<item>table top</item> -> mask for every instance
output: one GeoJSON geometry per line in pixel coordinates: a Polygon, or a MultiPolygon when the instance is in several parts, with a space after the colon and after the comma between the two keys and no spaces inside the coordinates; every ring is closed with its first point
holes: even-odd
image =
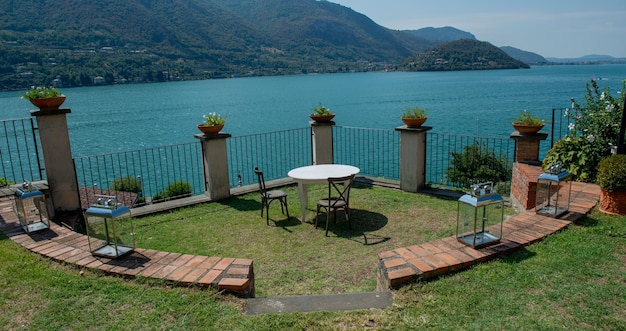
{"type": "Polygon", "coordinates": [[[333,178],[344,177],[359,173],[360,169],[354,166],[338,164],[324,164],[320,165],[314,165],[295,168],[288,172],[288,176],[297,180],[325,180],[329,178],[333,178]]]}

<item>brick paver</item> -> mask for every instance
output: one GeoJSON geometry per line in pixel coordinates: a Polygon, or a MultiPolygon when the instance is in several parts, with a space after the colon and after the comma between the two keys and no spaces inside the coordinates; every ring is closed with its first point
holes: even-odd
{"type": "Polygon", "coordinates": [[[93,256],[89,250],[88,237],[51,222],[49,229],[26,235],[17,223],[17,218],[11,206],[13,200],[7,199],[0,202],[0,230],[16,243],[32,251],[55,260],[77,265],[81,267],[98,269],[109,274],[117,274],[129,277],[141,276],[146,277],[164,279],[185,286],[195,284],[205,287],[210,287],[244,296],[254,296],[254,282],[253,261],[245,258],[225,258],[173,253],[137,248],[130,254],[114,259],[93,256]]]}
{"type": "Polygon", "coordinates": [[[378,253],[379,261],[379,286],[384,287],[378,289],[395,288],[404,284],[418,280],[428,280],[446,273],[466,269],[475,264],[491,260],[527,245],[537,242],[547,236],[565,228],[574,221],[582,217],[595,206],[599,198],[599,189],[597,185],[581,183],[574,183],[572,187],[572,200],[570,204],[570,211],[560,219],[551,218],[537,214],[532,210],[513,216],[503,222],[503,239],[497,244],[478,249],[474,249],[459,243],[455,236],[420,244],[378,253]]]}

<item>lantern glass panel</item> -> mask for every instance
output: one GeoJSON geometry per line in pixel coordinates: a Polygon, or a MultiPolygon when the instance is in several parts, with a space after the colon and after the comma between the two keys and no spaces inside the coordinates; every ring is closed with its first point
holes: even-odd
{"type": "Polygon", "coordinates": [[[26,233],[30,233],[49,228],[49,219],[47,209],[47,204],[45,196],[41,191],[34,189],[25,189],[27,190],[18,189],[16,192],[15,207],[20,225],[26,233]]]}
{"type": "Polygon", "coordinates": [[[124,206],[120,206],[113,208],[109,208],[105,206],[91,206],[85,213],[85,220],[90,250],[93,255],[114,258],[130,253],[134,250],[135,244],[134,231],[129,209],[124,206]]]}
{"type": "Polygon", "coordinates": [[[547,173],[540,175],[537,181],[537,186],[535,208],[536,213],[542,215],[556,218],[562,215],[568,211],[571,191],[571,187],[570,174],[567,172],[563,172],[558,174],[553,174],[547,173]]]}
{"type": "Polygon", "coordinates": [[[474,248],[478,248],[497,243],[502,239],[502,225],[504,214],[504,207],[502,197],[496,193],[490,193],[476,196],[472,194],[467,194],[460,198],[458,202],[457,227],[456,236],[458,241],[474,248]]]}

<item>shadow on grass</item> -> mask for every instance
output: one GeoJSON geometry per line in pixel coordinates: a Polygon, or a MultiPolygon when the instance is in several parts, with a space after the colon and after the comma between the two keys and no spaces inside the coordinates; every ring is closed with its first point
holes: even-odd
{"type": "MultiPolygon", "coordinates": [[[[362,243],[364,245],[374,245],[384,243],[392,238],[370,233],[381,229],[386,226],[388,222],[388,218],[382,214],[365,210],[355,209],[351,209],[351,230],[344,216],[343,212],[338,212],[335,219],[331,213],[329,222],[329,237],[331,233],[338,237],[347,239],[362,243]]],[[[319,218],[318,229],[325,232],[326,220],[326,212],[321,212],[318,216],[319,218]]],[[[310,222],[315,225],[315,217],[310,222]]]]}
{"type": "MultiPolygon", "coordinates": [[[[227,199],[215,202],[232,208],[233,208],[239,211],[258,211],[260,214],[261,206],[261,202],[253,199],[247,199],[243,196],[235,196],[227,199]]],[[[278,204],[278,208],[280,208],[280,202],[275,203],[278,204]]],[[[271,204],[274,205],[274,203],[271,204]]]]}

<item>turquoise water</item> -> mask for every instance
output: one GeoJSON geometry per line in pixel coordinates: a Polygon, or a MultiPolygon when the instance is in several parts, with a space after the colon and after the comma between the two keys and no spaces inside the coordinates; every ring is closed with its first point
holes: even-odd
{"type": "MultiPolygon", "coordinates": [[[[468,71],[458,72],[384,73],[380,72],[364,73],[286,76],[126,85],[61,89],[68,97],[64,105],[73,111],[67,116],[74,156],[81,156],[138,149],[193,141],[203,114],[216,112],[229,116],[224,131],[236,136],[307,127],[311,109],[320,101],[336,113],[335,122],[340,126],[392,129],[402,124],[399,117],[407,106],[419,106],[427,109],[429,117],[427,124],[434,127],[433,132],[506,137],[513,131],[510,124],[519,111],[526,109],[549,120],[552,108],[571,107],[570,97],[583,100],[585,84],[591,78],[600,78],[600,86],[610,86],[616,92],[621,86],[621,80],[626,78],[626,65],[589,65],[585,66],[549,66],[533,67],[529,70],[468,71]]],[[[1,92],[0,97],[0,119],[29,117],[30,103],[19,98],[20,92],[1,92]]]]}

